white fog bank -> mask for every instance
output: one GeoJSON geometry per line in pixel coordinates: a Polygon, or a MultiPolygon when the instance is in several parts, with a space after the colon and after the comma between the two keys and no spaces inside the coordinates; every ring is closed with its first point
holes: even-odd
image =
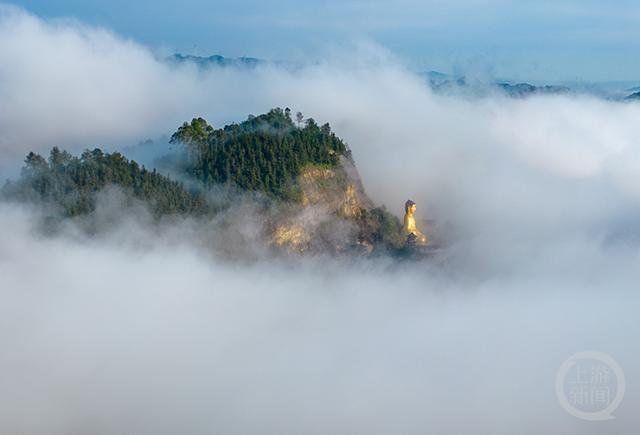
{"type": "Polygon", "coordinates": [[[48,238],[33,233],[31,213],[10,206],[0,207],[1,227],[13,229],[0,237],[0,339],[3,344],[0,372],[3,379],[0,395],[0,425],[5,433],[47,434],[88,433],[96,434],[249,433],[390,433],[559,434],[634,433],[639,421],[634,411],[639,401],[635,386],[640,360],[635,342],[640,329],[637,313],[638,254],[605,256],[590,244],[571,254],[585,266],[578,268],[560,253],[555,262],[532,260],[516,272],[510,267],[489,278],[418,262],[395,266],[384,260],[355,262],[311,258],[296,260],[263,260],[250,264],[228,263],[188,238],[169,249],[166,239],[137,228],[128,239],[117,233],[96,240],[67,236],[48,238]],[[630,386],[615,420],[604,423],[582,422],[566,414],[557,403],[554,386],[556,372],[562,362],[575,352],[594,348],[614,355],[625,371],[630,386]]]}

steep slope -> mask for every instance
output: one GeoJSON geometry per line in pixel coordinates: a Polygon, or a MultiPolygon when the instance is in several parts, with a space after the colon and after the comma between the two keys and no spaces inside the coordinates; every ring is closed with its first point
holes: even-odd
{"type": "Polygon", "coordinates": [[[358,251],[368,254],[378,250],[398,249],[403,244],[400,222],[383,208],[376,207],[371,199],[367,196],[354,164],[344,157],[337,166],[331,168],[309,165],[302,170],[297,182],[302,193],[302,200],[299,207],[277,222],[271,237],[274,245],[295,251],[316,251],[333,252],[358,251]]]}

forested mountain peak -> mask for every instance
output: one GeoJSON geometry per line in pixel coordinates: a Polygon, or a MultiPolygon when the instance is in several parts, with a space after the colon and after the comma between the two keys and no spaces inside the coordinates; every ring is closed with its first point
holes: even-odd
{"type": "Polygon", "coordinates": [[[258,116],[249,115],[245,121],[216,129],[201,117],[186,122],[172,135],[171,142],[183,144],[186,150],[181,169],[207,186],[218,184],[230,184],[249,191],[260,192],[273,199],[297,205],[298,209],[309,212],[291,213],[272,223],[271,240],[277,245],[300,251],[322,246],[321,250],[339,250],[349,246],[358,246],[370,251],[380,245],[399,247],[402,243],[399,220],[382,208],[377,208],[366,194],[347,144],[333,133],[329,124],[318,125],[313,118],[306,119],[300,111],[293,116],[290,109],[275,108],[258,116]]]}
{"type": "Polygon", "coordinates": [[[231,183],[243,189],[263,192],[269,196],[286,200],[300,201],[302,197],[296,181],[305,166],[314,165],[334,167],[339,164],[341,157],[351,160],[351,154],[346,144],[332,132],[329,123],[319,126],[313,118],[305,119],[299,111],[294,122],[289,109],[274,108],[265,114],[257,116],[250,115],[243,123],[231,124],[219,129],[214,128],[201,118],[194,118],[190,123],[186,122],[172,135],[171,143],[183,143],[187,151],[182,169],[206,185],[221,183],[231,183]]]}
{"type": "Polygon", "coordinates": [[[347,144],[335,135],[328,124],[320,126],[311,118],[307,119],[299,112],[292,118],[290,110],[277,108],[258,116],[250,116],[243,122],[216,129],[201,117],[186,122],[172,135],[171,142],[183,144],[172,173],[181,180],[188,180],[192,188],[188,189],[181,183],[129,160],[117,152],[107,153],[99,149],[86,150],[78,157],[54,147],[47,159],[32,152],[26,157],[21,179],[6,184],[2,191],[4,196],[16,200],[42,204],[53,210],[56,217],[71,217],[90,214],[96,209],[98,195],[103,189],[113,186],[125,193],[125,197],[144,202],[156,217],[178,214],[210,220],[218,213],[231,212],[233,200],[223,196],[229,194],[238,199],[253,202],[255,217],[253,232],[269,245],[291,251],[338,252],[387,250],[400,248],[404,241],[399,220],[384,209],[376,206],[366,194],[347,144]],[[218,199],[218,192],[228,192],[218,199]]]}

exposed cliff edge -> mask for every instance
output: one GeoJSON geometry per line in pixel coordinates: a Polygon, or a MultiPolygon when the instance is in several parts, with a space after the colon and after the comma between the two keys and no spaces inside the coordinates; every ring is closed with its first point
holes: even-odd
{"type": "Polygon", "coordinates": [[[276,224],[270,237],[274,245],[288,250],[301,252],[308,251],[342,252],[355,251],[368,254],[381,249],[386,250],[400,248],[403,242],[400,222],[383,208],[377,208],[367,195],[355,166],[349,159],[342,158],[336,166],[330,168],[310,165],[304,167],[296,182],[301,192],[302,199],[298,210],[289,214],[276,224]]]}

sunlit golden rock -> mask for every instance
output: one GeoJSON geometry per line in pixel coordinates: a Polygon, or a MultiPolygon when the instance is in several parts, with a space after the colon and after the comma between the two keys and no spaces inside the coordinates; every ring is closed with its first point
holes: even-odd
{"type": "Polygon", "coordinates": [[[305,207],[320,206],[329,212],[345,218],[356,218],[360,216],[363,210],[372,208],[373,204],[366,194],[353,163],[343,158],[338,166],[334,168],[330,168],[322,166],[310,165],[304,168],[298,180],[302,196],[302,205],[305,207]]]}
{"type": "Polygon", "coordinates": [[[302,252],[306,250],[310,244],[311,238],[302,226],[294,224],[289,225],[281,225],[277,227],[273,234],[272,241],[277,246],[295,252],[302,252]]]}
{"type": "Polygon", "coordinates": [[[300,204],[289,204],[287,211],[271,217],[267,231],[271,246],[294,253],[327,253],[356,252],[369,255],[384,243],[389,244],[383,246],[401,246],[403,242],[400,222],[383,210],[375,208],[375,204],[366,194],[363,185],[353,162],[349,159],[342,157],[338,165],[305,165],[292,185],[300,199],[300,204]],[[383,231],[381,221],[386,218],[383,231]]]}
{"type": "Polygon", "coordinates": [[[421,245],[426,245],[428,241],[427,237],[417,228],[415,219],[414,215],[417,207],[415,202],[411,200],[407,200],[405,204],[404,231],[407,237],[407,242],[414,244],[421,245]]]}
{"type": "Polygon", "coordinates": [[[353,217],[357,217],[361,211],[362,206],[357,193],[356,188],[353,184],[349,184],[346,189],[344,195],[344,200],[342,206],[342,212],[344,216],[353,217]]]}

